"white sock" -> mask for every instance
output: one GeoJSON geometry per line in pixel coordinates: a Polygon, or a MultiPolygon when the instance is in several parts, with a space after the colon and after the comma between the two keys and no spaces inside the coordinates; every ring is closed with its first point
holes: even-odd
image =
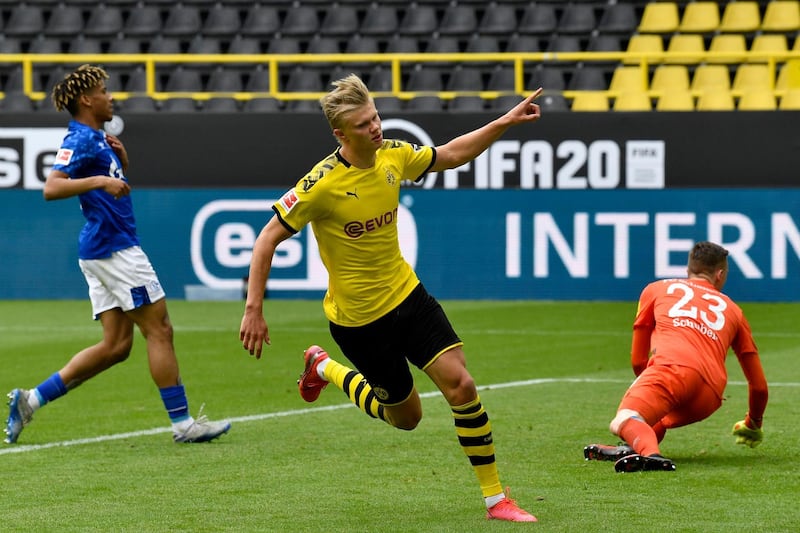
{"type": "Polygon", "coordinates": [[[41,406],[42,402],[41,401],[41,396],[37,389],[34,389],[31,393],[27,395],[27,400],[28,404],[31,408],[34,411],[38,410],[41,406]]]}
{"type": "Polygon", "coordinates": [[[317,372],[319,377],[323,379],[327,380],[324,375],[324,370],[330,360],[329,358],[326,358],[317,365],[317,372]]]}
{"type": "Polygon", "coordinates": [[[178,422],[173,422],[172,426],[174,430],[180,432],[184,431],[190,427],[194,422],[194,418],[190,416],[185,419],[178,422]]]}
{"type": "Polygon", "coordinates": [[[486,503],[486,508],[489,509],[493,507],[502,501],[506,499],[506,495],[501,492],[500,494],[496,494],[493,496],[488,496],[483,499],[486,503]]]}

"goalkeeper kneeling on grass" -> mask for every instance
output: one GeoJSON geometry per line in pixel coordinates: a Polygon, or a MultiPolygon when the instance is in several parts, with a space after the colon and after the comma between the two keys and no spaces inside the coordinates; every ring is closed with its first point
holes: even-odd
{"type": "Polygon", "coordinates": [[[625,441],[619,446],[591,444],[584,448],[584,459],[614,461],[616,472],[631,472],[647,470],[675,471],[674,463],[660,454],[659,445],[668,429],[684,426],[707,418],[720,407],[727,382],[725,360],[729,347],[734,351],[748,384],[748,411],[744,419],[734,424],[733,431],[737,443],[754,448],[763,440],[762,421],[768,398],[767,383],[749,324],[739,306],[721,292],[728,275],[728,251],[713,242],[698,242],[689,253],[688,278],[659,280],[649,284],[641,293],[633,329],[631,360],[636,379],[623,396],[616,415],[610,424],[610,431],[625,441]]]}

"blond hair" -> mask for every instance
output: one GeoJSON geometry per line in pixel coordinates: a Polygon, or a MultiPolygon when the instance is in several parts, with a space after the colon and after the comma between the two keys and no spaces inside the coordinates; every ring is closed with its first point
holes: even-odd
{"type": "Polygon", "coordinates": [[[332,129],[340,128],[342,125],[342,117],[346,114],[355,110],[371,102],[372,98],[367,87],[361,79],[356,74],[351,74],[343,78],[332,82],[334,89],[320,99],[320,103],[323,111],[332,129]]]}
{"type": "Polygon", "coordinates": [[[105,70],[100,67],[84,64],[71,73],[65,76],[63,80],[55,84],[52,91],[51,99],[56,109],[60,111],[64,109],[68,110],[74,116],[78,110],[78,98],[86,92],[99,85],[101,82],[109,77],[105,70]]]}

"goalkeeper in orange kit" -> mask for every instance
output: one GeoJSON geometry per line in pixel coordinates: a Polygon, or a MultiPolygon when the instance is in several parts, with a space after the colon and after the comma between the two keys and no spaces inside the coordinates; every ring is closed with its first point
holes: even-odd
{"type": "Polygon", "coordinates": [[[675,471],[674,463],[661,455],[659,445],[668,429],[687,425],[705,419],[720,407],[727,382],[725,360],[729,347],[734,351],[748,384],[748,411],[744,419],[734,424],[733,431],[737,443],[754,448],[763,441],[762,420],[768,398],[768,387],[750,327],[740,307],[721,291],[727,279],[728,270],[727,249],[710,242],[699,242],[689,251],[688,278],[659,280],[649,284],[641,293],[633,333],[631,361],[636,378],[622,398],[616,415],[610,424],[610,431],[626,442],[618,446],[591,444],[583,448],[586,460],[614,460],[617,472],[652,470],[675,471]]]}

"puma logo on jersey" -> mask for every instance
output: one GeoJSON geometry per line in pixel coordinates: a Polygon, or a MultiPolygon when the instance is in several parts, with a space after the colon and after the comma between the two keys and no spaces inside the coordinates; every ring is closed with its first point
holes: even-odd
{"type": "Polygon", "coordinates": [[[357,189],[356,188],[353,192],[347,191],[346,190],[346,195],[349,196],[359,199],[359,197],[357,193],[357,189]]]}

